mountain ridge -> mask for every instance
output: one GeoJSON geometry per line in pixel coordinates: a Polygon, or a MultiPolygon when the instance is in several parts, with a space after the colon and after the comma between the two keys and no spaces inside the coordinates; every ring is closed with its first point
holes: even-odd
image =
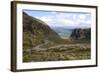
{"type": "Polygon", "coordinates": [[[87,41],[91,40],[91,29],[89,28],[87,29],[75,29],[73,30],[71,36],[70,34],[70,39],[75,40],[87,40],[87,41]]]}

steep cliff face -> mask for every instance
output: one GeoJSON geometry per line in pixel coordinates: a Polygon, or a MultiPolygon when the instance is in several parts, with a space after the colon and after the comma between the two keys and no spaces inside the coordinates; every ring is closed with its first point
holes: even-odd
{"type": "Polygon", "coordinates": [[[89,41],[91,38],[91,29],[74,29],[72,32],[71,36],[69,37],[73,40],[85,40],[89,41]]]}
{"type": "Polygon", "coordinates": [[[54,31],[44,22],[34,17],[29,16],[29,15],[24,12],[23,13],[23,45],[25,49],[34,47],[35,46],[39,44],[44,43],[45,40],[54,41],[58,40],[59,38],[60,40],[60,36],[54,31]]]}

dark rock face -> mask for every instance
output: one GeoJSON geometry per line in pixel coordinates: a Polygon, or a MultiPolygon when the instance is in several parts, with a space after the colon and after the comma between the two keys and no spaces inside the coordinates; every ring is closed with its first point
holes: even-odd
{"type": "Polygon", "coordinates": [[[91,38],[91,29],[74,29],[72,32],[71,36],[69,37],[73,40],[90,40],[91,38]]]}
{"type": "Polygon", "coordinates": [[[46,40],[55,41],[61,38],[60,37],[55,31],[54,31],[44,22],[34,17],[29,16],[29,15],[24,12],[23,13],[23,45],[25,49],[27,48],[31,48],[37,45],[42,43],[46,40]]]}

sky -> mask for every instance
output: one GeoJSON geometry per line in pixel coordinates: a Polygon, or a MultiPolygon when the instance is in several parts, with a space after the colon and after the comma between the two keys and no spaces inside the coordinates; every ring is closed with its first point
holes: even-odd
{"type": "Polygon", "coordinates": [[[90,13],[78,12],[62,12],[48,11],[40,11],[28,10],[24,10],[24,12],[31,16],[32,16],[43,21],[49,25],[51,27],[60,27],[75,28],[90,28],[91,26],[91,14],[90,13]]]}

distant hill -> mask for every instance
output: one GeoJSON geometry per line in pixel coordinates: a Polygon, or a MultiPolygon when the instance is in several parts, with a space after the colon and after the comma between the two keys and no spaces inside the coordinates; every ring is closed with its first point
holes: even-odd
{"type": "Polygon", "coordinates": [[[69,39],[72,32],[72,29],[68,29],[67,27],[51,27],[53,30],[59,34],[61,38],[67,40],[65,39],[69,39]]]}
{"type": "Polygon", "coordinates": [[[87,29],[73,29],[73,30],[70,37],[72,40],[85,40],[90,41],[91,37],[91,29],[89,28],[87,29]]]}
{"type": "Polygon", "coordinates": [[[33,47],[37,45],[45,42],[45,40],[48,40],[54,42],[61,39],[59,35],[54,31],[44,22],[34,17],[29,16],[29,15],[24,12],[23,13],[23,40],[24,42],[23,43],[24,49],[28,49],[33,47]]]}

